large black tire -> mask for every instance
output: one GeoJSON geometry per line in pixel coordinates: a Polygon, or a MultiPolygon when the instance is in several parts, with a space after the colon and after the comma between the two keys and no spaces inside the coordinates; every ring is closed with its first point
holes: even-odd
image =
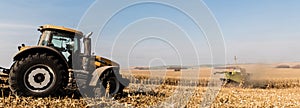
{"type": "Polygon", "coordinates": [[[123,93],[123,88],[124,90],[125,86],[121,84],[117,78],[115,76],[113,72],[114,71],[110,69],[106,71],[104,75],[100,77],[100,80],[98,80],[98,84],[97,85],[94,89],[94,93],[95,97],[104,96],[108,93],[105,92],[108,92],[109,96],[113,96],[119,93],[123,93]],[[108,83],[109,85],[109,89],[107,89],[108,87],[108,83]],[[105,91],[108,90],[110,91],[105,91]]]}
{"type": "Polygon", "coordinates": [[[109,94],[112,95],[117,94],[121,89],[121,85],[119,81],[118,81],[116,77],[112,76],[107,78],[102,82],[104,83],[102,83],[105,88],[106,89],[109,89],[109,94]],[[108,88],[108,84],[109,84],[109,88],[108,88]]]}
{"type": "Polygon", "coordinates": [[[17,59],[11,69],[9,76],[9,83],[11,91],[15,94],[19,96],[32,96],[36,97],[55,96],[60,95],[63,93],[63,89],[67,84],[67,71],[66,66],[63,65],[63,61],[54,56],[47,53],[32,53],[34,54],[29,54],[26,56],[18,60],[17,59]]]}

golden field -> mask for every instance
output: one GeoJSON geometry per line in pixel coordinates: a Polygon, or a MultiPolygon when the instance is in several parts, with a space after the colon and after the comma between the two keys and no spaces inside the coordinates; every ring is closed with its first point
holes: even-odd
{"type": "MultiPolygon", "coordinates": [[[[203,97],[207,90],[207,82],[210,81],[209,77],[212,71],[217,71],[207,67],[202,67],[199,69],[182,70],[181,72],[175,72],[172,70],[156,70],[152,71],[146,70],[122,70],[122,73],[129,78],[131,78],[131,82],[132,82],[128,88],[124,89],[124,93],[116,96],[112,99],[102,98],[91,103],[87,103],[88,99],[84,98],[76,99],[69,97],[59,97],[37,98],[27,97],[3,96],[0,99],[0,107],[91,107],[97,105],[103,107],[147,107],[151,106],[156,107],[172,107],[163,103],[173,99],[169,98],[175,95],[178,97],[184,97],[185,95],[183,91],[175,91],[182,87],[186,90],[191,89],[196,90],[190,93],[191,96],[188,98],[184,105],[174,99],[174,102],[175,106],[179,104],[188,107],[200,107],[203,97]],[[180,84],[179,80],[186,81],[185,83],[194,83],[187,86],[178,86],[176,85],[180,84]],[[192,79],[188,77],[192,75],[192,79]],[[194,72],[198,75],[193,75],[194,72]]],[[[231,87],[221,87],[216,97],[210,107],[215,107],[219,108],[226,107],[230,108],[235,107],[252,107],[256,108],[263,107],[300,107],[300,69],[286,68],[274,68],[278,65],[281,65],[282,63],[276,64],[243,64],[238,66],[245,68],[249,74],[251,72],[251,79],[246,86],[241,87],[237,86],[231,87]]],[[[284,63],[293,66],[299,63],[284,63]]]]}

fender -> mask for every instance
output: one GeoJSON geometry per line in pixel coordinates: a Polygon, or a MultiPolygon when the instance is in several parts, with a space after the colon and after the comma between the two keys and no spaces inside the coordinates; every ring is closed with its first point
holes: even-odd
{"type": "Polygon", "coordinates": [[[119,67],[115,66],[104,66],[99,68],[98,68],[94,71],[92,75],[93,75],[91,80],[89,84],[89,86],[96,86],[98,79],[99,81],[100,76],[102,76],[106,73],[103,73],[107,70],[112,69],[114,73],[114,74],[117,79],[122,85],[126,87],[127,86],[129,85],[129,80],[127,79],[122,78],[122,77],[119,73],[119,67]]]}
{"type": "Polygon", "coordinates": [[[59,52],[53,48],[44,46],[29,46],[31,47],[26,47],[26,48],[19,51],[13,58],[14,61],[18,60],[27,55],[31,53],[45,52],[46,53],[54,55],[54,56],[60,58],[58,59],[63,60],[63,64],[67,67],[68,70],[69,68],[69,66],[65,57],[59,52]]]}

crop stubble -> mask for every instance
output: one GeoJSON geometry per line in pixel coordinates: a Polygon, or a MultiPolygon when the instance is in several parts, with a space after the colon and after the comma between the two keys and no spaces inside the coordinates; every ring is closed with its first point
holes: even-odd
{"type": "MultiPolygon", "coordinates": [[[[218,95],[212,105],[212,107],[300,107],[300,70],[296,69],[281,69],[269,68],[273,66],[252,72],[255,65],[248,65],[244,67],[252,68],[252,70],[245,68],[251,72],[249,73],[256,74],[246,86],[242,87],[222,87],[218,95]]],[[[170,70],[166,72],[167,77],[164,77],[164,80],[157,78],[158,81],[151,81],[147,80],[151,75],[149,71],[142,71],[136,70],[132,72],[132,73],[135,78],[140,79],[133,83],[135,84],[130,84],[129,88],[125,89],[123,95],[118,95],[112,100],[107,101],[106,99],[102,99],[101,105],[115,105],[111,103],[119,103],[123,106],[132,107],[139,107],[154,106],[160,104],[170,97],[174,92],[178,84],[178,75],[182,74],[179,72],[174,72],[170,71],[170,70]]],[[[50,97],[44,98],[22,97],[17,97],[11,95],[7,96],[2,96],[0,99],[0,107],[83,107],[94,106],[90,104],[87,104],[83,98],[79,99],[75,99],[68,97],[50,97]]],[[[202,97],[205,92],[210,73],[210,68],[205,68],[202,74],[200,74],[198,80],[186,81],[197,85],[196,90],[190,98],[188,102],[187,107],[199,107],[199,105],[202,101],[202,97]]]]}

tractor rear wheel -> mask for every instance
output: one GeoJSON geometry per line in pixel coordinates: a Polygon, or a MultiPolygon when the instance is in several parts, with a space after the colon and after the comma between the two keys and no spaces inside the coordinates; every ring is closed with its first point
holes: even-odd
{"type": "Polygon", "coordinates": [[[95,97],[107,96],[108,93],[110,97],[111,96],[115,95],[119,93],[122,93],[125,86],[121,84],[119,80],[118,80],[114,74],[113,70],[110,69],[105,72],[105,73],[102,77],[101,76],[99,81],[98,79],[98,83],[94,90],[94,93],[95,97]]]}
{"type": "Polygon", "coordinates": [[[105,79],[103,83],[103,87],[104,86],[106,90],[110,90],[105,92],[109,92],[110,95],[112,95],[116,94],[120,91],[121,87],[121,85],[117,78],[115,77],[109,77],[105,79]]]}
{"type": "Polygon", "coordinates": [[[16,94],[20,96],[34,96],[38,97],[51,96],[55,96],[61,94],[63,91],[63,87],[65,86],[66,82],[67,81],[65,77],[67,72],[63,65],[61,60],[54,56],[50,55],[46,53],[36,53],[34,54],[30,54],[27,56],[16,61],[12,67],[11,70],[9,77],[9,82],[11,90],[14,94],[16,94]]]}

